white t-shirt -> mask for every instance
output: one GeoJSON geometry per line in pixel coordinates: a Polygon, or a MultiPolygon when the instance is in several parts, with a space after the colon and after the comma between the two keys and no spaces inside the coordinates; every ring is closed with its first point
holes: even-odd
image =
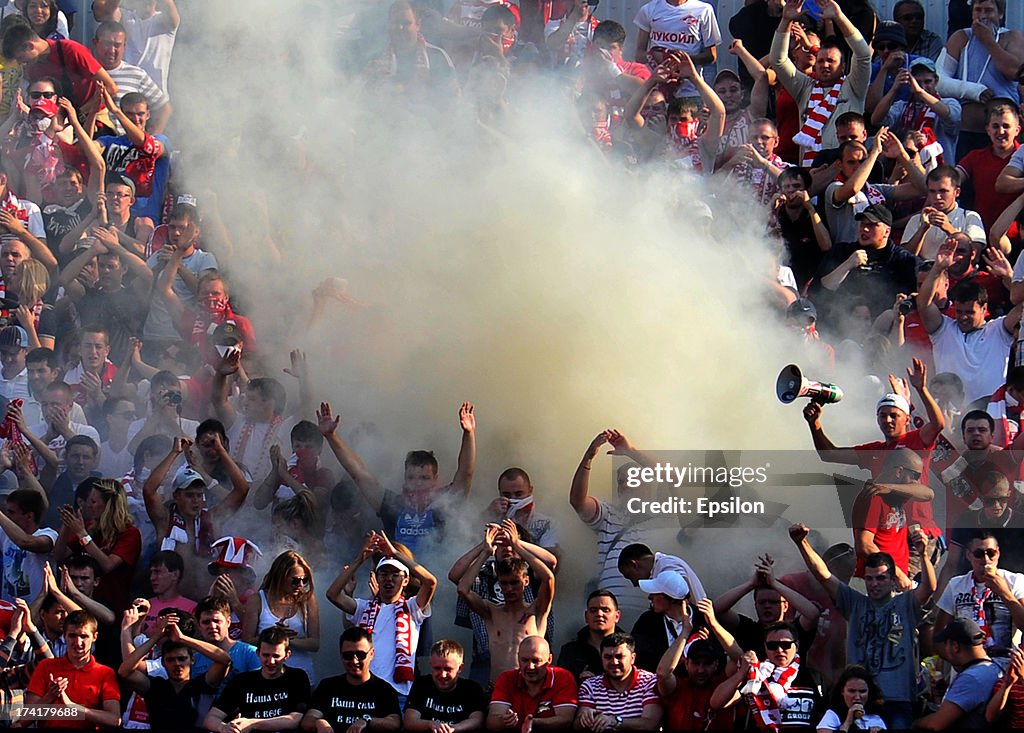
{"type": "Polygon", "coordinates": [[[965,404],[990,395],[1004,384],[1009,352],[1015,338],[1003,327],[1004,318],[999,318],[988,322],[980,329],[966,334],[962,332],[953,319],[943,315],[941,327],[929,335],[932,343],[936,372],[953,372],[963,380],[965,391],[965,404]]]}
{"type": "MultiPolygon", "coordinates": [[[[638,28],[649,33],[648,48],[658,46],[683,51],[692,56],[721,43],[721,34],[714,9],[711,5],[701,0],[685,0],[679,5],[673,5],[665,0],[652,0],[640,8],[633,21],[638,28]]],[[[679,86],[677,97],[697,96],[697,89],[688,81],[679,86]]]]}
{"type": "MultiPolygon", "coordinates": [[[[855,721],[851,727],[862,730],[868,730],[872,728],[886,729],[887,727],[884,721],[880,716],[872,714],[865,714],[863,717],[855,721]]],[[[815,728],[819,729],[838,730],[842,725],[843,721],[834,710],[829,709],[815,728]]]]}
{"type": "Polygon", "coordinates": [[[126,47],[124,61],[143,68],[162,90],[167,91],[167,79],[177,30],[172,24],[168,15],[159,11],[149,18],[141,20],[134,11],[122,8],[121,24],[126,28],[126,47]]]}
{"type": "MultiPolygon", "coordinates": [[[[143,330],[143,339],[179,341],[183,340],[174,323],[173,319],[162,298],[154,297],[150,303],[150,311],[143,330]]],[[[204,271],[218,268],[217,258],[209,252],[196,248],[193,253],[181,260],[181,267],[187,270],[197,277],[204,271]]],[[[196,296],[179,274],[175,278],[171,288],[186,307],[190,308],[196,305],[196,296]]],[[[159,256],[155,252],[146,263],[154,272],[159,264],[159,256]]]]}
{"type": "MultiPolygon", "coordinates": [[[[382,604],[374,623],[373,635],[374,658],[370,667],[371,672],[387,682],[401,695],[408,695],[412,685],[412,681],[400,683],[394,681],[396,621],[395,614],[396,604],[382,604]]],[[[425,619],[431,615],[432,611],[429,605],[426,609],[420,609],[414,597],[407,600],[407,604],[411,622],[411,648],[413,657],[418,644],[420,629],[425,619]]],[[[365,599],[355,599],[356,605],[355,613],[347,616],[350,621],[357,623],[370,605],[370,601],[365,599]]]]}
{"type": "MultiPolygon", "coordinates": [[[[958,232],[966,233],[972,241],[984,245],[987,241],[985,230],[980,215],[973,211],[958,206],[946,215],[950,223],[958,232]]],[[[934,226],[927,230],[923,238],[919,255],[924,259],[934,259],[939,249],[945,242],[948,236],[944,231],[934,226]]],[[[913,214],[907,224],[901,243],[906,244],[914,237],[920,225],[921,213],[913,214]]]]}
{"type": "MultiPolygon", "coordinates": [[[[3,537],[2,547],[3,551],[3,565],[2,588],[0,595],[3,600],[13,603],[14,599],[20,597],[30,601],[38,595],[43,585],[43,566],[50,557],[51,552],[39,553],[29,552],[21,548],[4,533],[0,533],[3,537]]],[[[59,535],[55,529],[41,527],[32,534],[36,537],[48,537],[53,543],[59,535]]]]}
{"type": "MultiPolygon", "coordinates": [[[[985,585],[975,583],[971,572],[951,579],[936,604],[939,609],[949,614],[954,618],[964,618],[977,622],[980,626],[987,625],[990,630],[985,646],[992,656],[1006,656],[1013,645],[1013,620],[1007,605],[993,592],[989,591],[985,585]],[[985,624],[980,623],[983,611],[985,624]]],[[[1024,598],[1024,574],[998,569],[998,574],[1003,577],[1015,598],[1024,598]]]]}
{"type": "Polygon", "coordinates": [[[246,441],[242,440],[247,422],[239,411],[228,433],[232,458],[238,463],[245,466],[257,481],[262,481],[270,471],[269,448],[276,443],[286,455],[290,453],[290,432],[295,423],[295,418],[290,418],[281,422],[273,436],[267,436],[272,423],[254,423],[246,441]]]}
{"type": "Polygon", "coordinates": [[[5,379],[0,374],[0,395],[9,400],[18,399],[27,400],[31,398],[27,380],[27,369],[23,369],[16,376],[9,380],[5,379]]]}

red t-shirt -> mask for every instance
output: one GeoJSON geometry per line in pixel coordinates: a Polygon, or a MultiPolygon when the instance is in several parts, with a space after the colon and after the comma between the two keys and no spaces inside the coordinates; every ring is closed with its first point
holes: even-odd
{"type": "Polygon", "coordinates": [[[57,48],[57,41],[48,38],[49,54],[44,61],[27,64],[24,68],[24,73],[29,82],[33,82],[43,77],[51,77],[61,82],[66,74],[72,84],[71,100],[77,108],[92,97],[96,92],[96,83],[92,78],[102,67],[89,50],[81,44],[70,40],[60,40],[60,52],[57,48]],[[61,66],[61,53],[65,65],[61,66]]]}
{"type": "Polygon", "coordinates": [[[776,152],[785,161],[795,165],[800,163],[799,147],[792,139],[800,130],[801,111],[795,99],[780,85],[776,90],[776,114],[779,142],[776,152]]]}
{"type": "MultiPolygon", "coordinates": [[[[932,358],[932,342],[918,312],[914,310],[905,317],[904,324],[904,331],[906,343],[913,347],[916,351],[926,357],[930,362],[932,358]]],[[[941,313],[955,319],[955,305],[951,300],[948,305],[941,313]]]]}
{"type": "MultiPolygon", "coordinates": [[[[1024,683],[1017,682],[1012,686],[1004,709],[1000,719],[1001,727],[1008,725],[1008,728],[1017,730],[1024,729],[1024,683]]],[[[1006,678],[998,680],[992,692],[992,696],[1001,694],[1006,678]]]]}
{"type": "Polygon", "coordinates": [[[509,704],[521,722],[530,714],[537,718],[553,717],[556,707],[577,705],[578,687],[571,672],[566,669],[550,666],[547,681],[536,696],[531,696],[526,689],[518,669],[505,671],[497,678],[491,698],[492,703],[509,704]]]}
{"type": "MultiPolygon", "coordinates": [[[[995,181],[1010,160],[1010,155],[1004,158],[994,154],[990,145],[987,148],[973,150],[957,163],[957,168],[963,171],[972,183],[975,193],[974,209],[981,217],[986,229],[990,229],[1000,215],[1017,197],[1012,194],[1000,194],[995,192],[995,181]]],[[[1016,224],[1014,224],[1008,234],[1012,240],[1016,236],[1016,224]]],[[[1019,147],[1019,143],[1014,142],[1014,151],[1019,147]]]]}
{"type": "MultiPolygon", "coordinates": [[[[909,549],[907,513],[903,505],[891,504],[885,500],[892,497],[877,495],[869,497],[863,492],[855,501],[853,512],[853,523],[855,531],[866,530],[874,532],[874,542],[880,551],[890,554],[896,564],[904,573],[908,572],[910,555],[909,549]]],[[[864,577],[864,558],[858,555],[855,577],[864,577]]]]}
{"type": "MultiPolygon", "coordinates": [[[[41,660],[36,667],[25,692],[44,697],[48,692],[51,674],[54,678],[63,677],[68,679],[67,695],[74,702],[94,710],[102,710],[104,701],[121,699],[116,674],[113,669],[97,662],[92,658],[83,668],[77,668],[68,661],[66,656],[41,660]]],[[[87,724],[83,720],[68,719],[64,720],[55,720],[39,723],[42,728],[72,728],[97,730],[98,726],[87,724]]]]}
{"type": "Polygon", "coordinates": [[[665,709],[666,721],[665,730],[677,731],[731,730],[733,726],[733,716],[729,710],[720,711],[716,714],[710,709],[710,699],[715,690],[726,678],[723,673],[718,673],[706,686],[700,687],[695,685],[686,677],[677,677],[675,690],[671,696],[662,700],[665,709]]]}
{"type": "MultiPolygon", "coordinates": [[[[100,545],[106,554],[119,556],[123,561],[119,566],[109,573],[102,575],[100,584],[95,589],[94,598],[118,614],[127,608],[131,599],[131,581],[141,553],[142,537],[138,528],[131,526],[113,541],[100,545]]],[[[77,536],[71,534],[68,541],[70,546],[81,548],[77,536]]]]}
{"type": "Polygon", "coordinates": [[[958,478],[963,480],[953,480],[946,483],[946,527],[953,527],[964,513],[970,510],[972,504],[980,498],[977,491],[985,475],[991,470],[996,470],[1006,476],[1010,486],[1021,480],[1022,467],[1013,457],[1014,453],[1007,450],[993,450],[986,458],[975,466],[968,464],[958,478]]]}
{"type": "MultiPolygon", "coordinates": [[[[920,483],[927,485],[928,482],[931,452],[935,445],[934,441],[927,446],[922,442],[919,429],[906,432],[891,444],[879,441],[858,445],[853,448],[861,454],[858,465],[862,468],[870,470],[873,479],[877,479],[881,472],[885,457],[883,451],[898,447],[907,447],[919,454],[923,462],[923,471],[920,483]]],[[[935,522],[932,509],[932,502],[915,502],[907,502],[906,509],[908,524],[920,524],[929,537],[938,538],[942,532],[935,522]]]]}

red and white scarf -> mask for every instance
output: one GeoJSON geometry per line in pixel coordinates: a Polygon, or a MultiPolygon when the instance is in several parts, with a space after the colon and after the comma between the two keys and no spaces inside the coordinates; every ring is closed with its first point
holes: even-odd
{"type": "MultiPolygon", "coordinates": [[[[13,419],[8,415],[0,424],[0,438],[6,439],[12,444],[20,444],[29,447],[25,438],[20,429],[13,419]]],[[[38,473],[33,451],[29,451],[29,457],[31,470],[34,475],[38,473]]],[[[11,406],[21,408],[23,404],[23,400],[19,398],[10,401],[11,406]]]]}
{"type": "MultiPolygon", "coordinates": [[[[235,461],[244,463],[244,457],[253,433],[255,423],[246,420],[241,430],[238,444],[232,452],[235,461]]],[[[277,430],[283,421],[283,417],[275,415],[270,422],[258,455],[259,464],[268,459],[269,449],[277,434],[277,430]]]]}
{"type": "Polygon", "coordinates": [[[190,543],[186,520],[178,510],[176,504],[172,504],[168,517],[167,533],[161,544],[161,550],[168,550],[177,551],[179,545],[188,545],[198,557],[206,557],[211,555],[211,545],[213,538],[213,530],[207,510],[202,510],[199,515],[194,521],[193,532],[194,538],[190,543]]]}
{"type": "Polygon", "coordinates": [[[974,608],[975,620],[979,628],[985,635],[985,639],[984,643],[987,648],[994,643],[991,626],[985,608],[985,603],[992,594],[992,589],[986,586],[985,587],[979,599],[977,593],[977,585],[975,584],[971,590],[971,597],[974,608]]]}
{"type": "Polygon", "coordinates": [[[749,667],[747,680],[740,689],[740,693],[744,696],[750,709],[757,711],[756,719],[760,727],[777,730],[781,723],[780,701],[786,697],[799,670],[800,661],[798,654],[788,667],[778,667],[766,661],[753,664],[749,667]]]}
{"type": "Polygon", "coordinates": [[[822,149],[822,133],[835,111],[838,104],[840,92],[845,81],[844,76],[826,92],[825,88],[816,83],[807,104],[805,121],[801,129],[793,138],[793,142],[805,149],[802,155],[802,165],[809,168],[813,162],[814,154],[822,149]]]}
{"type": "Polygon", "coordinates": [[[935,131],[937,116],[932,108],[922,103],[908,102],[904,107],[897,125],[897,130],[904,134],[908,132],[919,132],[925,135],[926,140],[919,152],[922,164],[928,171],[942,164],[944,149],[937,139],[935,131]]]}
{"type": "MultiPolygon", "coordinates": [[[[411,682],[414,678],[412,639],[413,623],[406,599],[401,599],[392,604],[395,609],[395,665],[393,675],[393,681],[400,683],[411,682]]],[[[373,635],[375,623],[382,604],[378,599],[372,599],[356,624],[373,635]]]]}
{"type": "Polygon", "coordinates": [[[212,297],[206,299],[206,303],[201,303],[197,309],[190,339],[193,346],[200,349],[205,345],[207,337],[211,334],[216,327],[230,321],[234,322],[234,314],[227,299],[212,297]]]}

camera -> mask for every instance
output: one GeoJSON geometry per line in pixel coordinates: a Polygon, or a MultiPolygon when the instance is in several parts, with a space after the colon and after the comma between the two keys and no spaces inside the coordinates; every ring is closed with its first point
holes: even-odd
{"type": "Polygon", "coordinates": [[[166,404],[171,405],[179,406],[182,402],[182,396],[180,392],[172,391],[165,394],[163,399],[166,404]]]}
{"type": "Polygon", "coordinates": [[[911,298],[901,301],[898,305],[898,312],[905,316],[915,310],[916,306],[915,300],[911,298]]]}

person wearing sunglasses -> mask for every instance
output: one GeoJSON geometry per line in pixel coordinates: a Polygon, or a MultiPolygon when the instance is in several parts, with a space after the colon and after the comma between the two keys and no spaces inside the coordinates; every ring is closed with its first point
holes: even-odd
{"type": "Polygon", "coordinates": [[[260,633],[258,640],[258,651],[261,663],[259,670],[238,674],[229,681],[210,709],[203,722],[205,728],[216,733],[231,733],[253,729],[258,724],[260,729],[277,731],[298,729],[303,717],[303,710],[310,697],[310,683],[305,671],[285,664],[291,655],[289,629],[273,626],[260,633]]]}
{"type": "MultiPolygon", "coordinates": [[[[989,656],[1008,662],[1013,645],[1014,628],[1024,628],[1024,574],[999,568],[1000,556],[999,541],[989,532],[982,532],[974,537],[967,546],[966,556],[971,566],[970,572],[952,578],[937,601],[938,614],[935,625],[936,636],[954,619],[968,619],[977,623],[985,635],[984,646],[989,656]]],[[[1001,502],[1008,501],[1008,495],[1001,494],[992,498],[1001,502]]]]}
{"type": "Polygon", "coordinates": [[[303,730],[331,733],[374,731],[398,731],[401,726],[401,711],[397,693],[387,682],[373,674],[370,669],[375,654],[371,633],[356,625],[347,629],[340,635],[340,654],[345,674],[325,678],[318,684],[309,701],[309,706],[302,721],[303,730]]]}
{"type": "Polygon", "coordinates": [[[923,569],[920,581],[913,591],[897,592],[895,585],[895,561],[885,552],[871,554],[864,561],[866,594],[853,589],[834,575],[808,541],[810,529],[801,523],[789,527],[790,538],[796,544],[809,571],[828,594],[839,612],[848,622],[846,639],[847,663],[865,665],[887,697],[883,717],[892,728],[901,729],[909,728],[913,719],[913,701],[917,698],[916,629],[924,617],[923,607],[932,598],[936,585],[935,571],[926,549],[926,536],[920,528],[913,533],[913,550],[923,569]]]}
{"type": "Polygon", "coordinates": [[[801,661],[797,651],[797,635],[787,622],[776,622],[767,627],[764,648],[756,655],[752,650],[744,653],[734,674],[719,685],[710,700],[712,710],[727,709],[742,700],[747,704],[749,721],[745,729],[792,730],[804,730],[812,728],[825,712],[824,684],[820,674],[801,661]]]}
{"type": "Polygon", "coordinates": [[[895,575],[902,589],[911,588],[911,579],[908,575],[910,558],[908,511],[905,505],[909,502],[930,502],[934,497],[934,492],[921,482],[924,465],[920,456],[909,448],[897,448],[888,453],[882,470],[876,479],[866,482],[863,489],[855,499],[853,510],[854,541],[858,560],[855,577],[865,577],[865,561],[868,556],[881,552],[890,554],[895,562],[895,575]]]}

